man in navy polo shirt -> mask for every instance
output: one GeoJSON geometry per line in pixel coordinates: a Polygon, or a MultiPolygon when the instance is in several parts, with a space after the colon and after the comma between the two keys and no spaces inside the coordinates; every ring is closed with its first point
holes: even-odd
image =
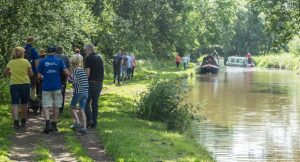
{"type": "Polygon", "coordinates": [[[29,36],[26,40],[26,45],[24,47],[25,51],[24,58],[28,60],[30,63],[32,68],[33,74],[33,75],[30,79],[30,85],[31,89],[30,94],[30,99],[34,100],[36,99],[35,94],[36,90],[37,74],[36,69],[38,65],[39,59],[39,54],[35,48],[32,45],[34,42],[35,41],[33,36],[29,36]]]}
{"type": "Polygon", "coordinates": [[[102,87],[104,76],[104,69],[103,62],[101,56],[95,53],[95,50],[93,45],[91,44],[87,44],[84,46],[84,50],[86,54],[85,67],[86,72],[88,76],[89,86],[88,99],[87,99],[85,111],[87,119],[87,125],[93,128],[96,128],[97,124],[98,110],[98,102],[102,87]],[[91,109],[90,107],[92,107],[92,111],[91,109]]]}
{"type": "MultiPolygon", "coordinates": [[[[69,71],[71,71],[71,67],[70,62],[68,56],[64,55],[64,51],[62,46],[58,46],[56,49],[56,53],[55,56],[63,61],[69,71]]],[[[62,113],[64,109],[65,95],[67,84],[67,79],[69,79],[62,74],[61,78],[62,80],[61,79],[62,85],[62,92],[63,100],[62,104],[59,109],[60,111],[60,113],[62,113]]]]}
{"type": "Polygon", "coordinates": [[[42,88],[42,104],[44,116],[46,123],[45,130],[44,128],[43,133],[49,133],[50,131],[57,132],[58,132],[57,126],[56,125],[59,114],[59,107],[61,107],[62,103],[62,96],[61,89],[62,85],[61,80],[61,73],[63,73],[66,77],[69,76],[69,72],[66,67],[66,66],[62,60],[54,56],[55,54],[56,48],[54,47],[49,47],[47,50],[48,54],[46,58],[41,60],[38,66],[37,70],[38,74],[38,78],[39,80],[43,79],[42,88]],[[53,108],[52,122],[50,124],[50,120],[49,109],[51,108],[53,108]]]}

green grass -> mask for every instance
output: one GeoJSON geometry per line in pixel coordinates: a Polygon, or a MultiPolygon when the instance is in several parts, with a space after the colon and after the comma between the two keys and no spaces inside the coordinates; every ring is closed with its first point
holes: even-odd
{"type": "Polygon", "coordinates": [[[0,119],[1,117],[0,124],[0,129],[1,127],[0,136],[0,161],[9,161],[8,155],[11,143],[10,138],[14,133],[13,129],[12,128],[12,120],[10,112],[10,105],[6,104],[0,106],[1,111],[0,112],[0,119]]]}
{"type": "Polygon", "coordinates": [[[109,93],[101,97],[100,106],[102,110],[99,118],[100,126],[98,130],[101,137],[108,152],[113,155],[116,161],[214,161],[209,152],[187,136],[173,132],[166,131],[166,126],[159,122],[153,122],[137,119],[133,113],[132,101],[130,98],[122,97],[122,94],[109,93]]]}
{"type": "Polygon", "coordinates": [[[34,151],[36,155],[35,160],[36,161],[49,162],[53,162],[55,161],[52,156],[50,152],[46,147],[47,146],[41,145],[39,145],[34,151]]]}
{"type": "Polygon", "coordinates": [[[193,68],[186,70],[176,69],[175,65],[167,65],[158,67],[153,64],[144,64],[139,67],[133,80],[125,82],[122,86],[109,85],[107,89],[112,89],[100,97],[100,102],[99,127],[97,129],[102,140],[109,154],[111,154],[116,161],[186,161],[214,161],[210,153],[189,136],[184,134],[180,134],[176,132],[168,132],[165,124],[158,122],[145,121],[137,118],[135,114],[135,103],[138,98],[138,93],[147,90],[147,85],[157,76],[169,78],[176,78],[182,76],[187,76],[194,72],[193,68]]]}
{"type": "MultiPolygon", "coordinates": [[[[79,140],[76,136],[74,132],[69,128],[73,121],[73,119],[72,119],[69,111],[69,107],[66,106],[64,112],[60,118],[59,126],[60,130],[60,133],[63,133],[66,146],[71,153],[73,153],[76,159],[81,162],[91,162],[93,161],[88,155],[86,151],[82,145],[81,144],[79,140]]],[[[68,105],[68,103],[65,104],[68,105]]]]}
{"type": "MultiPolygon", "coordinates": [[[[161,63],[158,67],[155,63],[141,62],[138,66],[134,79],[124,82],[124,85],[118,86],[111,84],[112,80],[112,75],[107,75],[105,81],[103,91],[107,92],[99,98],[100,108],[98,133],[108,153],[117,161],[194,161],[214,161],[209,152],[208,152],[195,141],[186,135],[173,132],[168,132],[165,124],[158,122],[152,122],[139,119],[135,117],[135,102],[138,100],[140,92],[147,90],[147,85],[158,76],[168,78],[175,78],[183,76],[187,76],[194,73],[193,67],[187,70],[182,70],[183,68],[176,69],[174,62],[161,63]]],[[[67,107],[60,118],[59,126],[60,130],[64,135],[66,146],[78,161],[93,161],[88,155],[86,151],[81,144],[79,140],[69,127],[73,122],[67,107]]],[[[11,142],[9,137],[13,135],[14,131],[11,127],[12,123],[9,105],[3,105],[1,107],[0,118],[1,116],[0,125],[1,129],[0,134],[0,161],[9,161],[8,155],[11,142]]],[[[54,161],[50,152],[43,144],[35,149],[36,157],[35,161],[54,161]]]]}
{"type": "Polygon", "coordinates": [[[275,54],[270,54],[258,56],[253,57],[254,60],[257,67],[268,68],[274,68],[292,70],[299,70],[299,57],[290,53],[279,53],[275,54]]]}

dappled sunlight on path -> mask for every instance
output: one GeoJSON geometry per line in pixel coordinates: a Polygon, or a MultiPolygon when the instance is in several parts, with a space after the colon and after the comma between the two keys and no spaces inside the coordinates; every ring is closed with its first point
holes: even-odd
{"type": "Polygon", "coordinates": [[[89,129],[88,132],[88,134],[83,135],[79,135],[78,137],[83,147],[85,147],[86,150],[88,155],[95,161],[108,162],[112,162],[113,160],[109,157],[108,157],[106,152],[102,144],[97,136],[97,130],[95,129],[89,129]]]}
{"type": "Polygon", "coordinates": [[[26,130],[17,131],[14,137],[12,137],[12,147],[9,156],[12,161],[36,161],[37,156],[36,152],[39,147],[43,147],[50,150],[51,157],[56,161],[77,161],[72,154],[68,152],[64,145],[64,135],[61,133],[57,133],[43,134],[42,131],[44,124],[44,118],[40,115],[33,116],[31,113],[29,117],[26,130]]]}

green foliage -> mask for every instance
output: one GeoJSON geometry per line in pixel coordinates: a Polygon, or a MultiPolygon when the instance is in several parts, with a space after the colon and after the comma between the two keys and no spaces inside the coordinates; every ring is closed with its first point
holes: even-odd
{"type": "Polygon", "coordinates": [[[50,151],[48,150],[46,146],[42,145],[41,145],[37,147],[35,151],[36,156],[35,161],[51,162],[55,162],[55,161],[52,156],[50,151]]]}
{"type": "MultiPolygon", "coordinates": [[[[16,46],[23,46],[25,38],[30,35],[36,36],[37,40],[34,45],[39,49],[53,44],[65,46],[66,54],[71,55],[75,48],[81,48],[86,43],[92,42],[107,60],[112,58],[113,54],[120,50],[134,53],[141,58],[154,58],[166,60],[173,57],[173,53],[177,52],[181,55],[194,54],[198,57],[200,53],[210,53],[215,49],[222,55],[243,55],[247,52],[259,54],[271,52],[272,46],[276,45],[280,49],[285,48],[287,51],[286,43],[295,35],[299,34],[299,1],[295,0],[283,1],[265,0],[252,0],[248,6],[247,0],[242,1],[234,0],[158,0],[154,1],[134,0],[127,1],[117,0],[58,0],[54,2],[41,0],[29,1],[10,1],[6,0],[1,2],[0,17],[0,69],[1,71],[9,60],[12,48],[16,46]]],[[[289,49],[295,49],[293,43],[289,49]]]]}
{"type": "Polygon", "coordinates": [[[258,56],[253,57],[254,60],[256,65],[259,67],[268,68],[274,68],[292,70],[297,70],[299,67],[299,58],[296,56],[292,54],[288,53],[282,53],[280,54],[270,54],[266,55],[258,56]]]}
{"type": "Polygon", "coordinates": [[[7,78],[0,78],[0,90],[1,88],[0,95],[0,103],[6,103],[10,102],[10,97],[9,86],[10,88],[9,83],[9,79],[7,78]]]}
{"type": "Polygon", "coordinates": [[[1,117],[0,124],[1,129],[0,134],[0,161],[5,161],[3,162],[9,161],[8,155],[10,148],[11,143],[10,138],[13,134],[14,133],[11,127],[12,125],[12,120],[10,117],[10,106],[8,105],[1,105],[0,108],[1,109],[0,114],[0,119],[1,117]]]}
{"type": "Polygon", "coordinates": [[[235,23],[235,34],[231,42],[232,47],[230,55],[243,56],[244,56],[249,52],[257,54],[264,53],[268,53],[270,50],[272,46],[272,37],[266,35],[264,21],[260,18],[259,14],[261,14],[252,10],[249,5],[245,5],[244,8],[239,8],[239,12],[237,14],[238,19],[235,23]]]}
{"type": "Polygon", "coordinates": [[[37,40],[33,45],[39,49],[47,47],[49,45],[60,45],[65,47],[67,55],[76,47],[80,46],[84,42],[91,42],[91,36],[95,31],[95,22],[91,14],[91,12],[83,1],[75,0],[76,1],[64,0],[59,0],[55,2],[40,0],[34,1],[1,1],[0,18],[0,53],[3,57],[3,63],[1,59],[1,65],[0,70],[3,69],[10,58],[10,54],[13,47],[18,46],[23,46],[25,43],[25,39],[30,35],[34,36],[37,40]]]}
{"type": "Polygon", "coordinates": [[[130,89],[124,86],[119,87],[119,89],[111,92],[101,97],[100,107],[102,107],[99,120],[100,126],[98,130],[102,140],[108,153],[110,153],[116,161],[182,161],[186,162],[203,161],[214,161],[209,152],[208,152],[193,140],[183,134],[179,134],[175,132],[168,132],[164,123],[139,119],[128,114],[126,110],[132,111],[132,105],[129,103],[134,101],[133,98],[129,98],[128,91],[138,91],[144,88],[145,83],[141,84],[141,82],[137,82],[129,87],[130,89]]]}
{"type": "Polygon", "coordinates": [[[300,24],[300,14],[299,10],[300,2],[299,0],[285,0],[287,1],[279,0],[281,1],[275,0],[252,0],[251,2],[252,8],[253,8],[263,16],[266,22],[266,28],[269,34],[275,33],[278,35],[274,38],[273,45],[274,46],[279,46],[283,43],[288,43],[288,41],[292,39],[295,34],[299,34],[300,24]]]}
{"type": "Polygon", "coordinates": [[[182,87],[179,80],[179,83],[171,81],[156,81],[149,85],[147,92],[143,92],[141,95],[140,101],[137,105],[137,113],[139,118],[148,120],[161,121],[166,123],[169,130],[176,130],[182,132],[190,127],[193,119],[193,115],[189,111],[194,107],[191,104],[183,103],[185,91],[186,87],[182,87]]]}
{"type": "Polygon", "coordinates": [[[289,43],[288,46],[289,46],[289,50],[291,53],[299,56],[300,54],[300,35],[295,36],[289,43]]]}

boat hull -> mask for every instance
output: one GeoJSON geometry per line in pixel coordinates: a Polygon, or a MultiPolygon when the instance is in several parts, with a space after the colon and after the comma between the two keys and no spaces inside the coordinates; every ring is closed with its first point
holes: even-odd
{"type": "Polygon", "coordinates": [[[203,74],[209,74],[207,73],[217,74],[219,70],[219,67],[214,65],[204,65],[200,67],[198,71],[198,73],[203,74]]]}

